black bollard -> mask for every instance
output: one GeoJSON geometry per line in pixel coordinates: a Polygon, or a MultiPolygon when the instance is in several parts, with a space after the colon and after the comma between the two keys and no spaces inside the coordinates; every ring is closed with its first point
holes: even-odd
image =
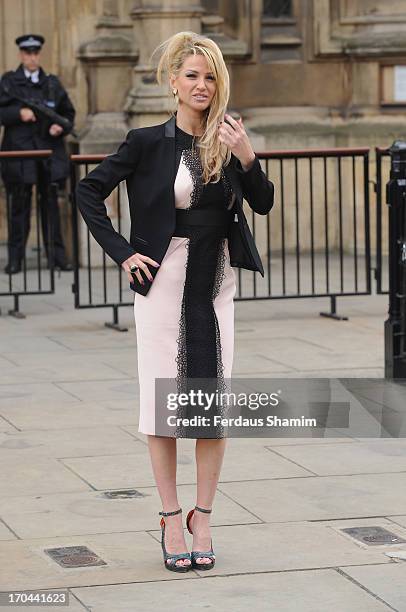
{"type": "Polygon", "coordinates": [[[389,209],[389,316],[385,323],[385,378],[390,379],[406,378],[406,141],[395,141],[390,148],[391,164],[390,179],[386,187],[386,198],[389,209]]]}

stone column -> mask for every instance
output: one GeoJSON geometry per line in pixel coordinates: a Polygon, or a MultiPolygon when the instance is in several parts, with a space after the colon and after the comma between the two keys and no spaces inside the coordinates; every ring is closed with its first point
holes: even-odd
{"type": "MultiPolygon", "coordinates": [[[[84,67],[87,82],[88,100],[88,114],[86,123],[79,136],[80,146],[80,153],[111,153],[117,150],[118,145],[124,140],[129,129],[124,108],[125,101],[131,84],[131,71],[138,58],[138,52],[136,41],[132,36],[132,22],[119,16],[117,0],[103,0],[102,12],[96,24],[97,35],[80,46],[78,56],[84,67]]],[[[128,239],[130,223],[125,188],[121,185],[122,210],[121,219],[121,231],[128,239]]],[[[115,189],[106,202],[109,215],[114,225],[118,227],[118,193],[115,189]]],[[[101,251],[92,237],[91,262],[93,268],[100,266],[103,260],[101,251]]],[[[81,221],[79,240],[82,245],[86,244],[87,229],[81,221]]],[[[108,257],[106,265],[115,267],[114,263],[108,257]]]]}
{"type": "Polygon", "coordinates": [[[138,58],[138,52],[136,41],[132,36],[132,25],[130,20],[126,21],[122,20],[118,13],[117,0],[103,0],[102,13],[96,25],[97,35],[93,38],[81,44],[78,53],[78,57],[84,66],[88,88],[88,115],[86,124],[80,135],[80,153],[111,153],[123,139],[128,131],[125,113],[123,109],[131,80],[131,70],[138,58]]]}
{"type": "Polygon", "coordinates": [[[133,68],[133,86],[128,97],[125,109],[129,114],[130,123],[132,127],[137,127],[156,124],[164,122],[175,107],[165,85],[159,86],[156,81],[155,70],[159,57],[154,57],[150,64],[150,57],[154,49],[162,42],[179,31],[193,31],[197,33],[201,33],[201,18],[204,11],[199,0],[187,4],[182,0],[163,0],[159,3],[154,0],[138,0],[134,5],[130,14],[133,21],[134,39],[138,41],[140,52],[138,64],[133,68]]]}

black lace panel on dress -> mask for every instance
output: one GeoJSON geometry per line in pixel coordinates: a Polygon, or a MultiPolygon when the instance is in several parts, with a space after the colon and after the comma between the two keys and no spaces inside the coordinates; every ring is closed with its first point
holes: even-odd
{"type": "MultiPolygon", "coordinates": [[[[188,240],[184,243],[187,249],[185,279],[179,326],[177,358],[177,375],[176,379],[178,393],[185,392],[189,393],[191,389],[212,393],[226,391],[227,387],[224,380],[224,369],[222,357],[220,330],[213,302],[219,294],[225,274],[225,239],[221,230],[212,226],[191,226],[187,227],[188,240]],[[202,379],[193,384],[195,378],[202,379]]],[[[202,179],[202,168],[198,151],[191,149],[193,137],[176,127],[177,167],[183,153],[183,160],[191,175],[193,184],[189,208],[227,208],[232,198],[232,188],[223,170],[220,182],[204,185],[202,179]]],[[[193,438],[224,438],[224,429],[221,424],[215,425],[209,427],[177,427],[175,436],[193,438]]],[[[223,415],[224,411],[219,401],[216,406],[207,411],[201,406],[178,406],[177,417],[188,418],[218,414],[223,415]]]]}

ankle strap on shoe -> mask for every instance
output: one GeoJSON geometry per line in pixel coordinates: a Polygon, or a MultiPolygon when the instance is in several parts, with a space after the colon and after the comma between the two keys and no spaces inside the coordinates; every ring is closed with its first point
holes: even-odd
{"type": "Polygon", "coordinates": [[[179,510],[168,512],[159,512],[159,515],[165,516],[169,516],[176,515],[182,512],[182,508],[177,509],[179,510]]]}
{"type": "Polygon", "coordinates": [[[212,509],[206,509],[196,506],[195,505],[195,509],[203,513],[208,513],[208,514],[212,512],[212,509]]]}

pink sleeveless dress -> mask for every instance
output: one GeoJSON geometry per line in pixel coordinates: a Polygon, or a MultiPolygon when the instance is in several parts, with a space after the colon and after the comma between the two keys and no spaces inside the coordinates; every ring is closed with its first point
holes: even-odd
{"type": "MultiPolygon", "coordinates": [[[[166,253],[147,295],[135,294],[134,309],[137,343],[138,374],[140,395],[138,431],[145,434],[195,438],[219,438],[225,436],[222,427],[196,428],[172,428],[171,434],[162,434],[156,423],[168,407],[159,406],[155,399],[155,380],[161,378],[176,380],[178,390],[183,390],[182,384],[188,378],[206,377],[216,381],[218,389],[226,390],[224,379],[231,379],[234,348],[234,298],[236,291],[235,273],[230,264],[227,238],[212,226],[197,227],[193,226],[172,237],[166,253]]],[[[203,185],[201,178],[201,166],[198,154],[192,147],[193,137],[176,126],[176,162],[178,167],[174,188],[176,209],[230,210],[235,198],[230,184],[223,171],[220,182],[203,185]]]]}

